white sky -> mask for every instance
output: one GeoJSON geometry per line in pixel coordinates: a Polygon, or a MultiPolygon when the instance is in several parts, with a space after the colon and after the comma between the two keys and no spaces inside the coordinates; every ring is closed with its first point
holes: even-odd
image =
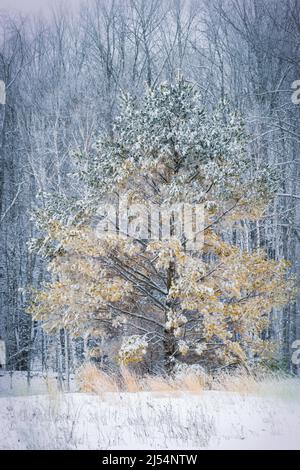
{"type": "Polygon", "coordinates": [[[80,0],[0,0],[0,11],[12,13],[34,14],[41,13],[46,14],[49,10],[49,6],[51,7],[56,5],[65,4],[75,10],[78,6],[80,4],[80,0]]]}

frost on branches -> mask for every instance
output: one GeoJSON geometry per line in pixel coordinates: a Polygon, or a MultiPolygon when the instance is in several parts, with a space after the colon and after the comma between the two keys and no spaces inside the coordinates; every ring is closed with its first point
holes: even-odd
{"type": "Polygon", "coordinates": [[[83,190],[73,204],[51,201],[48,210],[37,215],[39,226],[45,233],[45,237],[35,241],[36,248],[48,258],[52,281],[33,294],[33,302],[30,311],[50,334],[64,327],[75,336],[88,335],[96,340],[106,336],[119,340],[118,362],[145,362],[150,369],[161,363],[168,372],[183,364],[209,369],[243,364],[268,358],[274,352],[267,330],[272,309],[287,303],[293,293],[293,280],[287,280],[288,262],[268,260],[264,251],[246,252],[243,234],[244,222],[260,218],[276,190],[276,178],[271,168],[255,168],[248,155],[245,130],[239,117],[223,108],[208,112],[202,107],[200,95],[194,86],[181,79],[174,84],[163,84],[156,89],[148,89],[141,104],[128,95],[123,98],[121,116],[116,120],[113,136],[103,136],[97,141],[91,154],[74,152],[78,170],[74,176],[83,190]],[[107,232],[105,238],[98,239],[95,229],[95,217],[100,204],[117,202],[124,192],[130,196],[128,202],[143,202],[146,215],[150,204],[164,207],[176,203],[203,204],[205,208],[204,245],[201,251],[186,250],[184,237],[172,236],[168,239],[144,240],[122,233],[107,232]]]}

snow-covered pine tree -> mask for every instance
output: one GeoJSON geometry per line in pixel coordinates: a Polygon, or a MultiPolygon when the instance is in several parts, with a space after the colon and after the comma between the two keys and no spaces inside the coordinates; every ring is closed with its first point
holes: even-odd
{"type": "MultiPolygon", "coordinates": [[[[163,360],[165,369],[169,372],[179,363],[200,364],[210,369],[235,364],[241,364],[270,355],[272,348],[266,333],[272,308],[287,303],[293,289],[293,282],[285,280],[289,263],[269,260],[261,250],[250,253],[232,244],[227,235],[233,226],[242,235],[242,220],[259,218],[276,190],[276,179],[270,168],[254,168],[248,155],[245,131],[240,118],[222,107],[208,113],[203,107],[200,94],[192,84],[180,79],[174,84],[163,84],[155,89],[148,89],[140,104],[130,96],[123,97],[121,116],[115,122],[114,133],[100,138],[89,156],[76,151],[79,170],[77,176],[81,188],[85,188],[73,207],[81,207],[71,215],[60,200],[60,212],[52,210],[39,216],[40,225],[46,232],[46,237],[36,243],[50,259],[49,266],[53,280],[35,293],[30,311],[36,320],[41,320],[49,333],[65,327],[75,336],[86,335],[97,338],[108,335],[122,338],[118,358],[125,363],[149,360],[163,360]],[[99,238],[95,226],[95,215],[99,206],[109,202],[118,205],[123,193],[128,196],[128,204],[142,203],[147,217],[151,207],[167,207],[175,203],[203,204],[205,217],[203,227],[204,241],[203,250],[187,250],[185,237],[171,231],[175,219],[170,220],[171,238],[151,240],[118,231],[99,238]]],[[[118,221],[125,214],[118,213],[118,221]]]]}

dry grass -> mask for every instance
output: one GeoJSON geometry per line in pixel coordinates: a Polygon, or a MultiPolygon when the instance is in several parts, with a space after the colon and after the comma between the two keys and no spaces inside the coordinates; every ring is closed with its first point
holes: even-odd
{"type": "Polygon", "coordinates": [[[58,393],[59,395],[59,389],[57,379],[53,377],[49,377],[47,376],[45,380],[46,385],[48,394],[51,396],[56,396],[58,393]]]}
{"type": "Polygon", "coordinates": [[[249,395],[274,396],[289,400],[298,398],[300,393],[300,381],[283,372],[273,372],[264,370],[256,371],[250,374],[245,372],[244,370],[238,370],[234,372],[224,372],[219,374],[213,378],[211,388],[215,390],[231,392],[237,393],[241,395],[249,395]]]}
{"type": "Polygon", "coordinates": [[[77,375],[77,379],[79,383],[80,390],[84,392],[90,392],[100,394],[107,392],[119,392],[119,387],[117,382],[113,376],[110,376],[104,372],[100,370],[93,364],[87,363],[80,368],[77,375]]]}
{"type": "Polygon", "coordinates": [[[176,386],[173,379],[161,376],[146,376],[143,381],[144,389],[151,392],[159,392],[164,393],[164,392],[168,393],[173,392],[176,390],[176,386]]]}
{"type": "Polygon", "coordinates": [[[243,395],[257,393],[259,390],[259,386],[260,382],[252,375],[250,375],[240,369],[234,373],[224,372],[219,374],[213,379],[212,386],[213,390],[218,390],[238,393],[243,395]]]}
{"type": "Polygon", "coordinates": [[[88,363],[81,367],[77,375],[81,391],[95,393],[99,395],[109,392],[126,392],[130,393],[145,392],[174,393],[183,391],[195,394],[201,393],[204,390],[213,390],[231,392],[243,395],[279,395],[283,397],[299,396],[300,387],[299,382],[285,375],[272,373],[269,372],[248,374],[243,370],[238,370],[234,372],[223,372],[213,377],[206,375],[190,374],[180,374],[174,377],[170,377],[159,375],[150,375],[142,377],[139,376],[128,368],[122,367],[118,376],[114,373],[108,374],[98,369],[95,365],[88,363]]]}
{"type": "Polygon", "coordinates": [[[198,393],[202,391],[207,388],[207,386],[208,382],[206,377],[203,373],[203,375],[188,374],[176,379],[175,383],[178,389],[191,392],[192,393],[198,393]]]}
{"type": "Polygon", "coordinates": [[[144,391],[143,383],[141,378],[127,368],[123,366],[122,366],[120,371],[121,373],[122,390],[123,390],[130,393],[134,393],[142,391],[144,391]]]}
{"type": "Polygon", "coordinates": [[[198,375],[190,374],[185,375],[181,374],[173,378],[158,375],[152,376],[140,377],[132,371],[125,367],[120,368],[120,378],[113,374],[110,375],[100,370],[93,364],[87,363],[80,368],[77,374],[77,378],[81,391],[86,392],[101,394],[108,392],[126,392],[130,393],[143,392],[156,392],[165,393],[185,391],[193,393],[198,393],[207,388],[207,377],[203,375],[203,377],[198,375]]]}

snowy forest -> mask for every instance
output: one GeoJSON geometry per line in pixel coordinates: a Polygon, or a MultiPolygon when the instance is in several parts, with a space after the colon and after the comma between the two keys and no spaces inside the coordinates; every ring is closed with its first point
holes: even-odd
{"type": "Polygon", "coordinates": [[[294,0],[84,0],[77,12],[63,5],[51,6],[46,16],[0,13],[0,78],[5,84],[5,100],[0,105],[1,146],[0,189],[0,336],[6,347],[6,370],[27,372],[53,371],[65,382],[88,359],[105,370],[116,370],[122,361],[142,374],[172,373],[174,367],[199,364],[211,371],[239,365],[247,369],[259,361],[273,369],[299,374],[298,361],[291,361],[300,337],[300,300],[298,293],[300,266],[300,189],[299,185],[300,107],[300,1],[294,0]],[[99,242],[92,228],[100,202],[116,200],[125,189],[134,201],[166,204],[171,202],[204,203],[204,254],[193,256],[175,236],[168,242],[137,243],[131,238],[114,235],[99,242]]]}

